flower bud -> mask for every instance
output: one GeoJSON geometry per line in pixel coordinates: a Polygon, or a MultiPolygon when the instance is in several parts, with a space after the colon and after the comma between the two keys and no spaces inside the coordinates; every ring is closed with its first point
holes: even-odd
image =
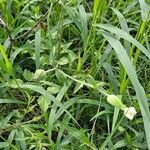
{"type": "Polygon", "coordinates": [[[123,110],[123,109],[127,107],[122,103],[120,98],[115,95],[112,94],[107,97],[107,102],[116,107],[123,110]]]}

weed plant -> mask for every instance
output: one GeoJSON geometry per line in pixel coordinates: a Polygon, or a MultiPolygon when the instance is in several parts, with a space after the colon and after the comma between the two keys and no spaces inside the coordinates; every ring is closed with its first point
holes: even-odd
{"type": "Polygon", "coordinates": [[[131,150],[150,149],[150,112],[149,108],[150,100],[150,0],[57,0],[0,0],[0,149],[5,150],[100,150],[131,150]]]}

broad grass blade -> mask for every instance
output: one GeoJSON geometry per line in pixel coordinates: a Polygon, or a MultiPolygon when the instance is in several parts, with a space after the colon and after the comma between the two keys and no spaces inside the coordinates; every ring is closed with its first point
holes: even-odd
{"type": "Polygon", "coordinates": [[[96,26],[103,29],[111,32],[124,39],[130,42],[143,52],[150,60],[150,52],[143,46],[135,39],[129,34],[126,32],[118,28],[111,25],[105,24],[97,24],[96,26]]]}

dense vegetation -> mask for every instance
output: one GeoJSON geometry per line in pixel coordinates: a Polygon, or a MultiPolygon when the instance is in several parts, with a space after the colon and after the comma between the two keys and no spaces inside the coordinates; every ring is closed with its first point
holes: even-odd
{"type": "Polygon", "coordinates": [[[0,3],[0,109],[0,149],[9,150],[34,150],[57,150],[92,150],[103,149],[108,150],[123,149],[127,150],[150,149],[150,111],[149,109],[150,97],[150,0],[57,0],[1,0],[0,3]]]}

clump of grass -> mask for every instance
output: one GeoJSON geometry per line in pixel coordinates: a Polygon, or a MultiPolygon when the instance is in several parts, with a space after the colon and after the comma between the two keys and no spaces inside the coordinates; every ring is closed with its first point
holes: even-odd
{"type": "Polygon", "coordinates": [[[150,112],[149,108],[150,90],[150,72],[149,68],[150,50],[149,38],[150,32],[149,27],[150,17],[150,6],[148,1],[141,0],[137,1],[133,0],[121,1],[101,0],[87,1],[83,0],[33,1],[12,1],[0,1],[0,8],[1,12],[0,21],[0,112],[0,149],[8,150],[11,149],[39,149],[43,150],[48,149],[91,149],[95,150],[100,149],[150,149],[150,112]]]}

